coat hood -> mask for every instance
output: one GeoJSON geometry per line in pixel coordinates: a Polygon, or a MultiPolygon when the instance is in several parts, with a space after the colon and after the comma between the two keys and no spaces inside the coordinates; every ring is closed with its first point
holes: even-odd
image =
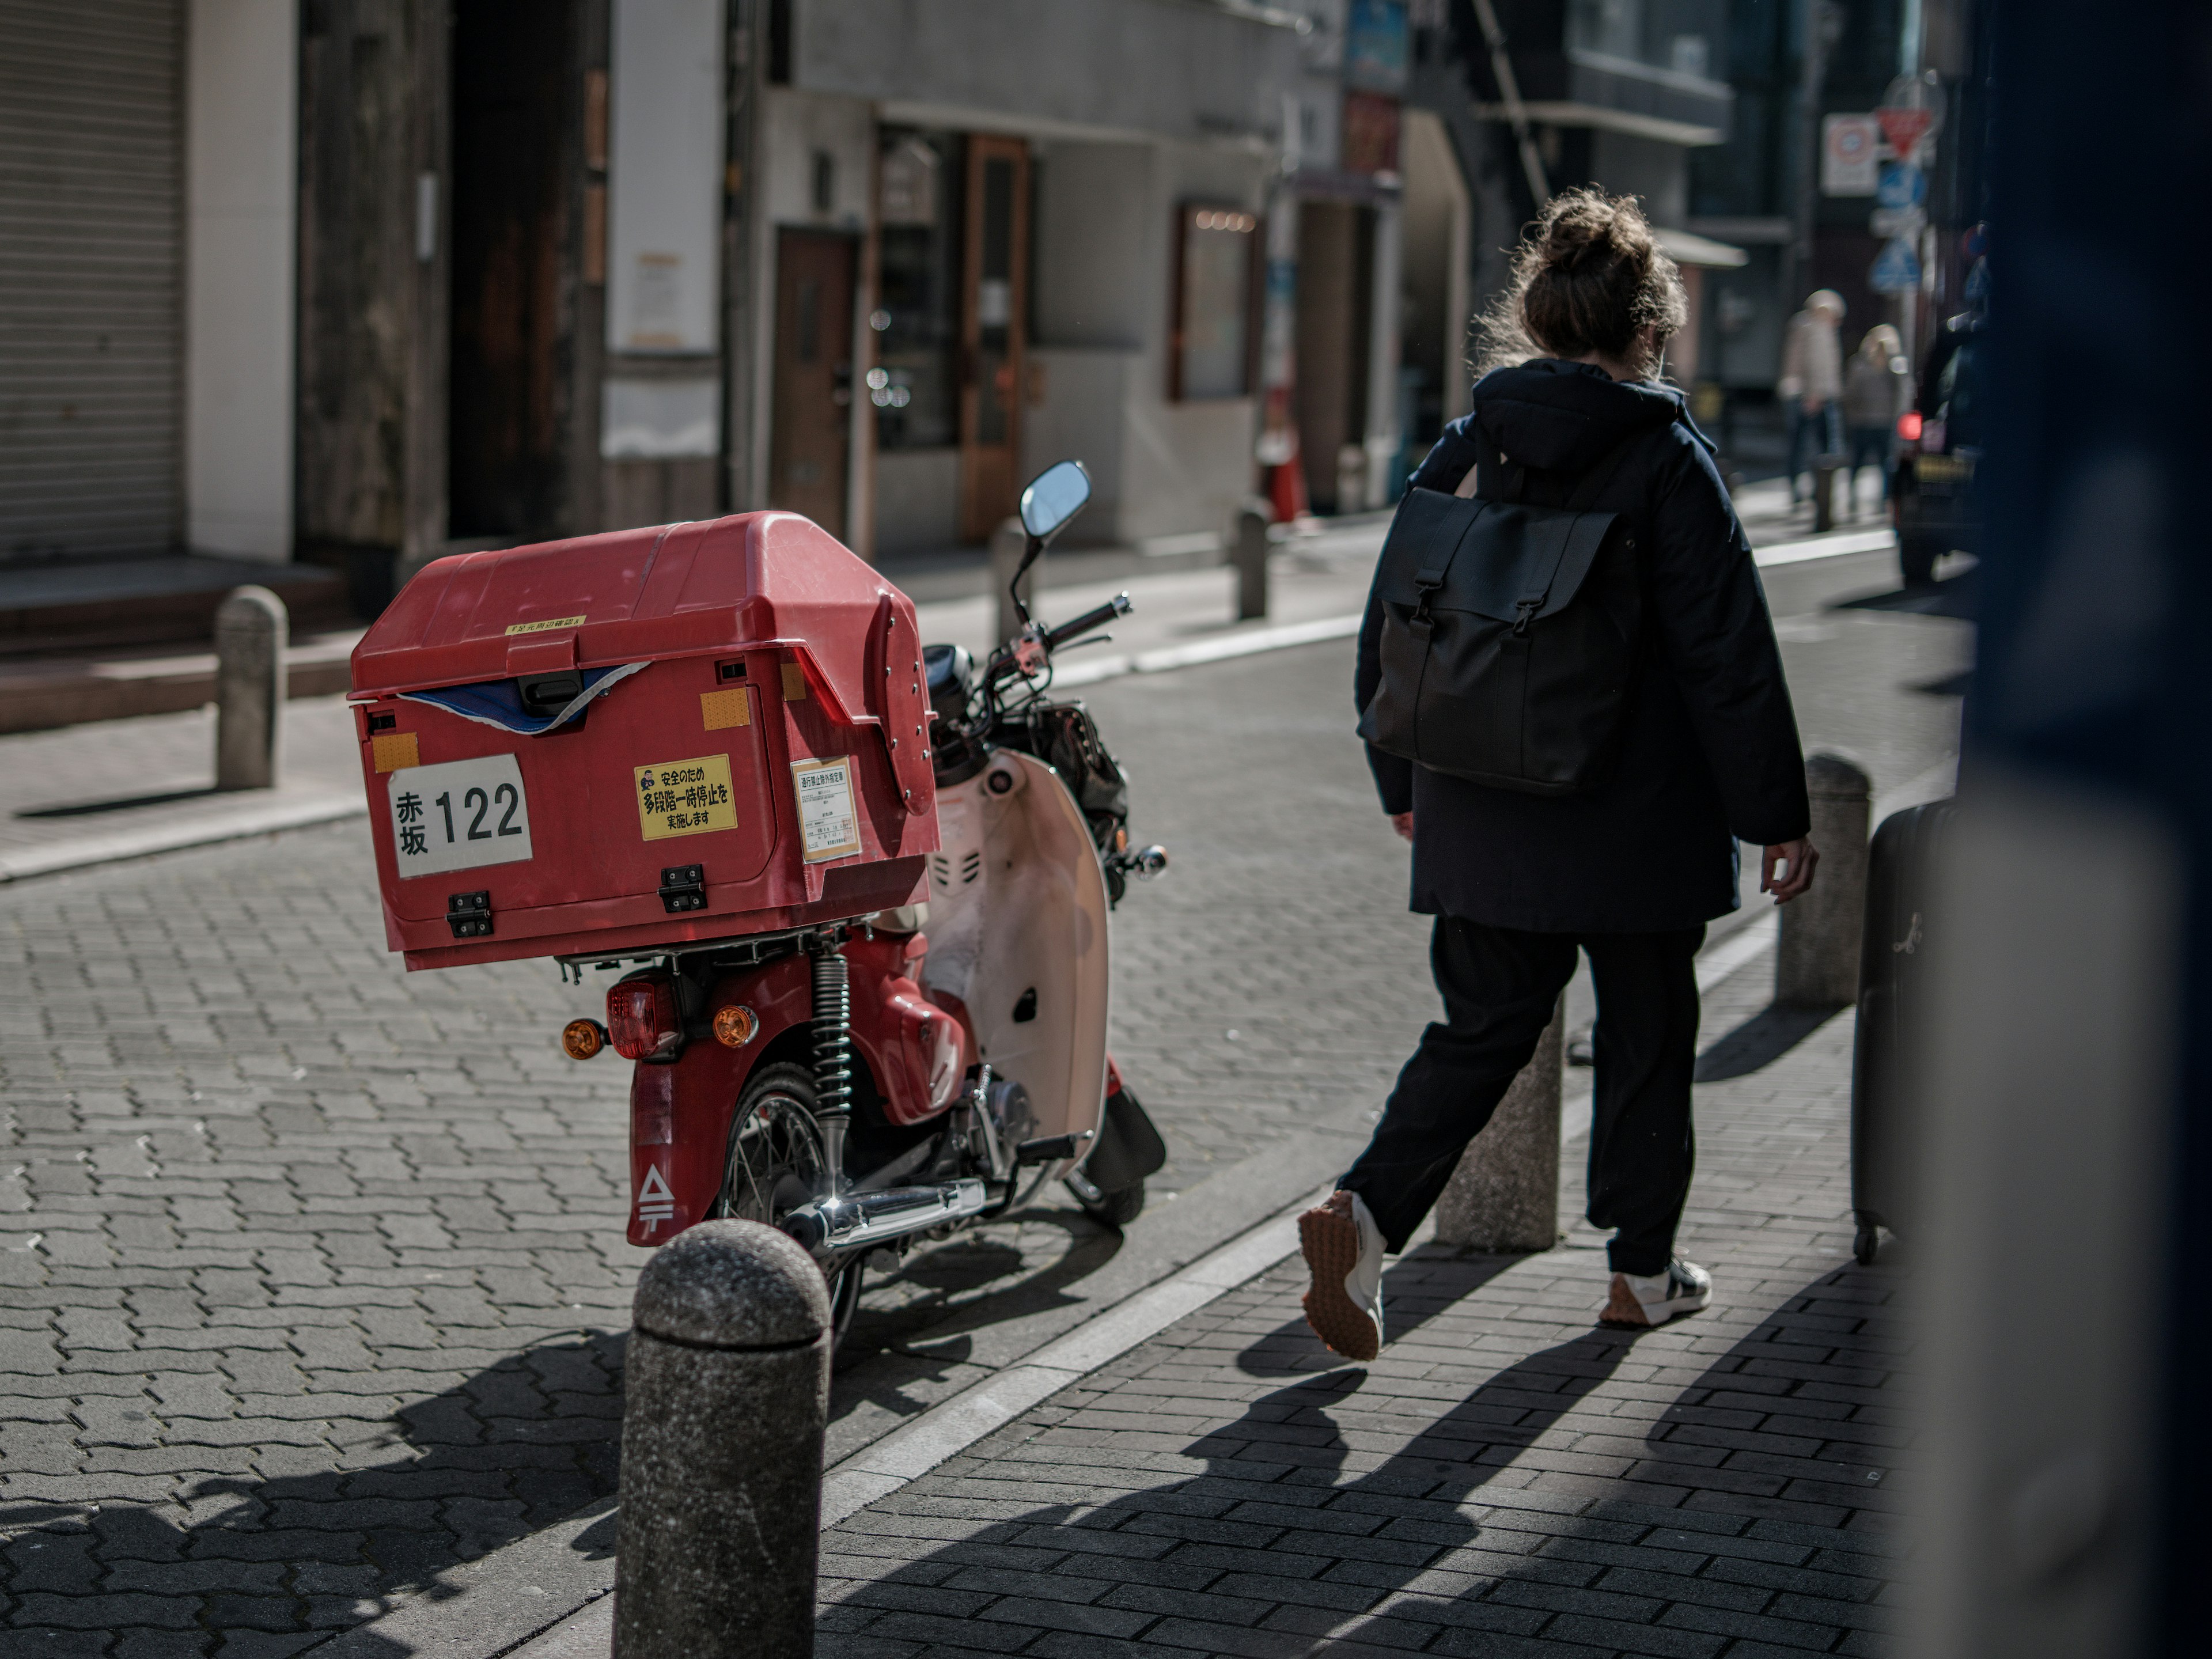
{"type": "Polygon", "coordinates": [[[1634,432],[1662,427],[1680,419],[1689,425],[1680,391],[1648,382],[1618,382],[1596,366],[1553,359],[1538,359],[1494,371],[1478,382],[1473,392],[1473,416],[1486,435],[1512,461],[1542,471],[1583,471],[1634,432]]]}

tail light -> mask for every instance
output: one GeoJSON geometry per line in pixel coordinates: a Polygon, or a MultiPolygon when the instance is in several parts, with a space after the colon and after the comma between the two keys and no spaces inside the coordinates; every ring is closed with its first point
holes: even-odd
{"type": "Polygon", "coordinates": [[[1896,428],[1898,437],[1905,443],[1917,444],[1923,435],[1923,418],[1918,410],[1908,410],[1899,417],[1896,428]]]}
{"type": "Polygon", "coordinates": [[[681,1044],[681,1030],[673,982],[664,975],[654,975],[623,980],[608,992],[607,1022],[612,1048],[624,1058],[637,1060],[672,1058],[681,1044]]]}

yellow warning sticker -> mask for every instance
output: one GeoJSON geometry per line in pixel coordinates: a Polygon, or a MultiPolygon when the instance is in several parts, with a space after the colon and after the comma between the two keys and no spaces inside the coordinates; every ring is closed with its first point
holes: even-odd
{"type": "Polygon", "coordinates": [[[854,800],[852,765],[849,757],[834,757],[791,763],[805,863],[817,862],[860,852],[861,844],[854,800]]]}
{"type": "Polygon", "coordinates": [[[708,731],[750,726],[750,704],[748,692],[744,686],[700,694],[704,727],[708,731]]]}
{"type": "Polygon", "coordinates": [[[587,620],[583,615],[508,625],[504,630],[505,635],[510,636],[580,626],[587,620]]]}
{"type": "Polygon", "coordinates": [[[737,828],[728,756],[718,755],[635,768],[635,780],[641,836],[650,841],[737,828]]]}
{"type": "Polygon", "coordinates": [[[380,774],[420,766],[418,734],[410,732],[379,734],[371,738],[373,761],[375,772],[380,774]]]}

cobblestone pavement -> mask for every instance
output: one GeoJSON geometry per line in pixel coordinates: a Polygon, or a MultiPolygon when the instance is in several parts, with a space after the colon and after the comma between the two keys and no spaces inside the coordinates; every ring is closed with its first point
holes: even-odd
{"type": "MultiPolygon", "coordinates": [[[[1295,1261],[1200,1311],[823,1536],[823,1659],[944,1659],[978,1653],[1076,1656],[1178,1652],[1277,1656],[1419,1652],[1470,1656],[1875,1654],[1891,1623],[1894,1511],[1909,1500],[1908,1433],[1893,1388],[1901,1363],[1894,1267],[1851,1264],[1847,1167],[1850,1016],[1801,1022],[1781,1057],[1758,1041],[1771,952],[1708,999],[1707,1083],[1698,1088],[1699,1170],[1683,1243],[1717,1275],[1713,1308],[1654,1333],[1594,1328],[1607,1280],[1600,1235],[1577,1224],[1559,1250],[1516,1260],[1416,1248],[1386,1276],[1392,1342],[1370,1366],[1333,1362],[1302,1325],[1295,1261]]],[[[1580,1171],[1562,1179],[1562,1215],[1578,1212],[1580,1171]]]]}
{"type": "MultiPolygon", "coordinates": [[[[553,1034],[599,997],[531,963],[408,976],[386,957],[359,822],[18,884],[0,895],[0,1655],[276,1655],[297,1652],[441,1572],[611,1489],[622,1329],[638,1255],[621,1241],[624,1071],[561,1060],[553,1034]]],[[[1403,915],[1403,855],[1380,823],[1345,714],[1350,652],[1344,641],[1171,675],[1112,682],[1086,693],[1134,775],[1139,830],[1176,848],[1176,871],[1125,904],[1117,929],[1116,1049],[1167,1133],[1172,1159],[1127,1249],[1176,1220],[1174,1196],[1303,1133],[1356,1138],[1430,1006],[1418,920],[1403,915]]],[[[1073,1304],[1111,1270],[1117,1243],[1066,1208],[1045,1208],[935,1250],[871,1290],[834,1398],[842,1449],[975,1380],[971,1348],[1006,1311],[1073,1304]]],[[[1832,636],[1788,647],[1813,740],[1829,707],[1879,735],[1878,781],[1917,773],[1949,746],[1955,700],[1897,688],[1957,672],[1960,647],[1951,623],[1874,609],[1847,613],[1832,636]]],[[[1836,618],[1835,601],[1884,589],[1887,569],[1870,560],[1773,572],[1777,611],[1836,618]]]]}

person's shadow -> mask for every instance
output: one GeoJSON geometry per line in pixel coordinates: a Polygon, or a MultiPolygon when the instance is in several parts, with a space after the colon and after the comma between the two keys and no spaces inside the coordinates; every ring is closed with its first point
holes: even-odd
{"type": "MultiPolygon", "coordinates": [[[[1363,1398],[1362,1423],[1346,1431],[1333,1410],[1371,1385],[1367,1369],[1340,1366],[1253,1399],[1236,1420],[1188,1443],[1181,1455],[1205,1460],[1206,1472],[1097,1504],[1049,1504],[855,1586],[822,1611],[817,1653],[823,1659],[879,1652],[883,1638],[973,1647],[983,1626],[966,1623],[963,1600],[979,1608],[1008,1589],[1010,1560],[1058,1551],[1071,1558],[1052,1571],[1055,1581],[1085,1577],[1084,1559],[1097,1560],[1099,1595],[1080,1608],[1085,1629],[1100,1637],[1128,1636],[1167,1613],[1179,1627],[1148,1634],[1179,1649],[1229,1639],[1226,1620],[1249,1608],[1230,1650],[1243,1654],[1304,1655],[1325,1633],[1431,1571],[1440,1549],[1480,1548],[1484,1526],[1462,1510],[1467,1498],[1498,1478],[1622,1363],[1637,1334],[1599,1328],[1517,1361],[1437,1417],[1435,1391],[1392,1377],[1383,1395],[1420,1426],[1384,1455],[1373,1453],[1375,1398],[1363,1398]]],[[[1066,1468],[1035,1467],[1036,1479],[1079,1486],[1083,1452],[1069,1447],[1066,1468]]],[[[1277,1346],[1271,1337],[1247,1350],[1241,1368],[1252,1371],[1255,1351],[1277,1346]]],[[[1417,1322],[1394,1328],[1394,1342],[1405,1342],[1417,1322]]],[[[840,1553],[835,1532],[824,1536],[825,1554],[840,1553]]],[[[1510,1260],[1476,1266],[1486,1279],[1510,1260]]],[[[1012,1632],[997,1626],[991,1644],[1012,1632]]]]}
{"type": "MultiPolygon", "coordinates": [[[[1253,1397],[1234,1420],[1177,1445],[1165,1425],[1202,1412],[1224,1387],[1218,1364],[1181,1382],[1174,1363],[1148,1368],[1138,1394],[1109,1381],[1097,1395],[1102,1421],[1077,1408],[991,1461],[990,1477],[858,1516],[823,1535],[823,1576],[854,1578],[822,1610],[817,1652],[823,1659],[860,1659],[909,1643],[950,1653],[1018,1648],[1024,1622],[1057,1628],[1061,1651],[1151,1650],[1231,1653],[1261,1659],[1427,1649],[1480,1653],[1586,1641],[1547,1629],[1587,1585],[1646,1601],[1661,1593],[1614,1547],[1656,1525],[1678,1562],[1712,1537],[1781,1521],[1794,1535],[1730,1549],[1763,1560],[1802,1560],[1826,1538],[1867,1553],[1791,1571],[1834,1600],[1826,1613],[1870,1639],[1890,1628],[1876,1556],[1892,1548],[1852,1513],[1894,1507],[1882,1468],[1911,1437],[1887,1389],[1902,1348],[1890,1303],[1900,1277],[1888,1262],[1825,1272],[1682,1384],[1614,1421],[1560,1423],[1621,1367],[1644,1334],[1599,1328],[1518,1360],[1435,1415],[1446,1391],[1427,1367],[1336,1368],[1253,1397]],[[1628,1468],[1615,1474],[1582,1474],[1547,1457],[1556,1431],[1565,1455],[1580,1462],[1594,1434],[1628,1468]],[[987,1496],[997,1480],[1067,1497],[1024,1511],[987,1496]],[[914,1528],[959,1536],[908,1557],[914,1528]],[[1093,1483],[1118,1492],[1103,1504],[1083,1501],[1093,1483]],[[1863,1422],[1838,1394],[1866,1395],[1863,1422]],[[1195,1456],[1205,1471],[1176,1479],[1172,1471],[1195,1456]],[[1151,1469],[1160,1484],[1129,1492],[1151,1469]]],[[[1406,1260],[1440,1299],[1455,1276],[1493,1273],[1510,1259],[1471,1261],[1431,1251],[1406,1260]]],[[[1288,1324],[1245,1346],[1237,1369],[1280,1376],[1296,1357],[1288,1324]]],[[[1718,1575],[1729,1606],[1780,1594],[1757,1563],[1718,1575]]],[[[1712,1625],[1653,1626],[1689,1651],[1712,1625]]],[[[1421,1345],[1418,1319],[1393,1326],[1394,1358],[1421,1345]]]]}

